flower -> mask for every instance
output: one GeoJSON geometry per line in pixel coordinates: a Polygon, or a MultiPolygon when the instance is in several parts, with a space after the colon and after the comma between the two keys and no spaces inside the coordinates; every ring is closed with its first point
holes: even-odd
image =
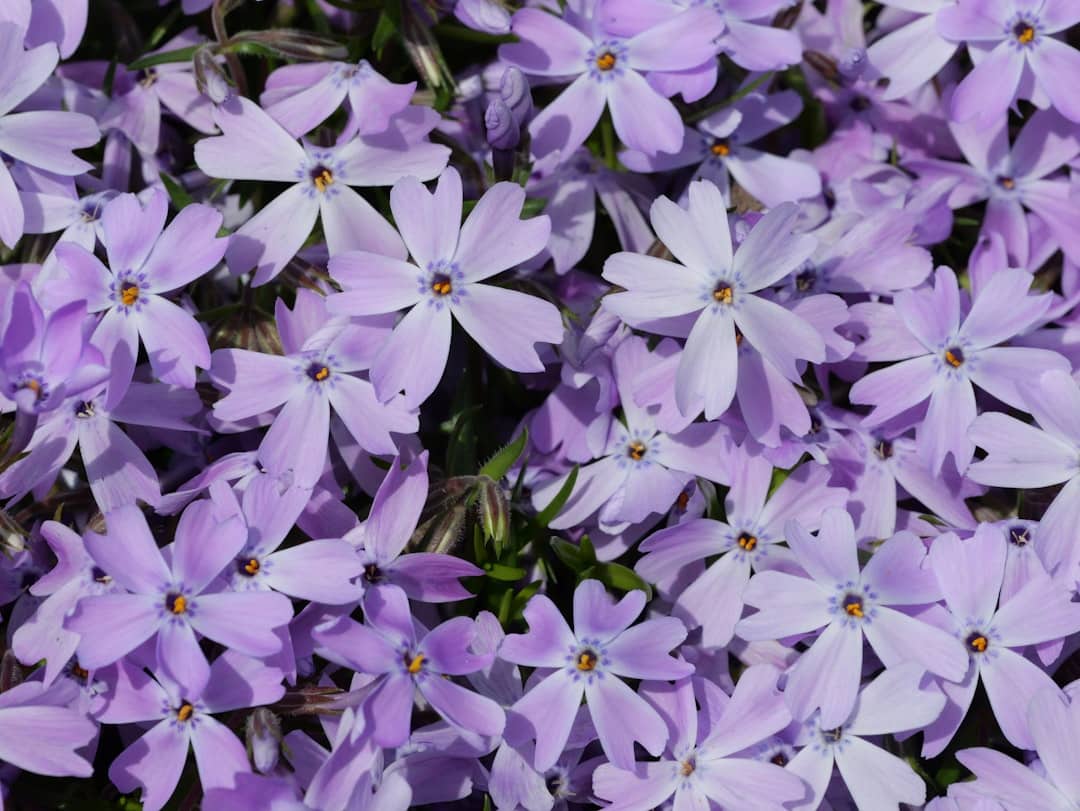
{"type": "Polygon", "coordinates": [[[633,743],[640,742],[650,754],[660,755],[668,735],[661,715],[619,678],[654,679],[677,679],[693,673],[693,666],[667,655],[685,639],[686,631],[679,619],[668,617],[649,620],[630,628],[646,603],[644,591],[629,591],[618,603],[611,600],[599,580],[586,579],[574,591],[574,631],[548,597],[539,594],[531,598],[523,613],[529,625],[528,633],[507,635],[499,649],[499,657],[510,662],[549,670],[510,710],[515,723],[525,723],[536,743],[533,767],[544,772],[556,762],[566,743],[581,700],[584,696],[606,757],[620,769],[634,770],[633,743]]]}
{"type": "Polygon", "coordinates": [[[604,264],[604,278],[627,289],[605,298],[605,305],[632,326],[644,326],[654,320],[696,314],[675,378],[676,403],[685,416],[697,415],[703,408],[707,420],[717,419],[728,408],[736,392],[738,344],[742,334],[789,380],[799,381],[798,359],[825,360],[825,344],[811,324],[758,293],[784,278],[811,255],[817,243],[812,236],[790,234],[799,207],[789,203],[773,208],[754,228],[733,254],[722,193],[709,181],[691,183],[687,210],[661,196],[652,205],[651,218],[654,229],[681,264],[642,255],[616,252],[604,264]]]}
{"type": "Polygon", "coordinates": [[[459,173],[451,167],[441,175],[435,194],[429,194],[414,176],[396,182],[391,192],[391,210],[414,262],[357,250],[331,258],[329,271],[346,290],[327,299],[330,312],[357,316],[387,313],[409,308],[373,361],[371,375],[377,393],[384,402],[403,390],[407,407],[417,407],[435,390],[446,366],[449,351],[451,321],[455,319],[476,342],[499,363],[515,372],[543,371],[543,365],[533,346],[536,342],[559,343],[563,333],[562,320],[554,306],[542,299],[481,282],[538,254],[550,234],[550,220],[544,215],[521,221],[518,217],[526,196],[520,186],[507,182],[497,183],[484,194],[461,226],[462,188],[459,173]]]}

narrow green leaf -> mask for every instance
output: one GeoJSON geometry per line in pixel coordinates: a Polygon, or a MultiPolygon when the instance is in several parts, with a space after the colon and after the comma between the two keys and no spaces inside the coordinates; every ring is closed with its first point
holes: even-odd
{"type": "Polygon", "coordinates": [[[596,563],[597,560],[594,547],[587,533],[580,539],[580,556],[583,562],[590,564],[596,563]]]}
{"type": "Polygon", "coordinates": [[[185,62],[190,61],[201,45],[196,45],[153,54],[144,55],[127,66],[128,70],[136,71],[162,64],[185,62]]]}
{"type": "Polygon", "coordinates": [[[496,580],[508,582],[516,582],[525,576],[526,570],[497,563],[488,563],[483,567],[488,577],[496,580]]]}
{"type": "Polygon", "coordinates": [[[522,207],[521,216],[522,219],[528,219],[537,216],[543,212],[548,202],[546,198],[533,197],[526,200],[522,207]]]}
{"type": "Polygon", "coordinates": [[[575,572],[579,572],[583,568],[581,555],[578,546],[570,542],[560,538],[551,538],[551,548],[562,563],[575,572]]]}
{"type": "Polygon", "coordinates": [[[569,499],[577,480],[579,466],[575,465],[568,476],[564,484],[555,497],[536,517],[536,521],[539,526],[546,529],[550,523],[559,513],[569,499]]]}
{"type": "Polygon", "coordinates": [[[162,171],[160,178],[168,193],[173,206],[179,211],[193,202],[192,198],[176,179],[162,171]]]}
{"type": "Polygon", "coordinates": [[[518,459],[525,448],[528,438],[528,431],[526,427],[520,435],[497,452],[479,471],[479,475],[488,477],[497,482],[503,478],[512,466],[518,459]]]}
{"type": "Polygon", "coordinates": [[[648,600],[653,596],[651,586],[631,569],[620,564],[607,562],[609,563],[597,563],[594,568],[594,576],[606,585],[616,590],[622,591],[643,590],[646,594],[648,600]]]}

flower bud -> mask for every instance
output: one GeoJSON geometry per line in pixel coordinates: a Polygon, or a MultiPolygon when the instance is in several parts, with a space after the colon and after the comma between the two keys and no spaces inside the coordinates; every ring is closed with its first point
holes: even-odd
{"type": "Polygon", "coordinates": [[[510,150],[517,146],[520,138],[519,126],[510,109],[502,99],[498,98],[490,103],[485,113],[485,122],[488,143],[495,149],[510,150]]]}
{"type": "Polygon", "coordinates": [[[509,530],[509,504],[503,488],[496,482],[485,476],[479,479],[479,498],[478,502],[482,527],[486,536],[494,541],[498,547],[506,540],[509,530]]]}
{"type": "Polygon", "coordinates": [[[264,707],[256,709],[248,716],[245,727],[245,737],[248,756],[256,771],[266,774],[273,770],[278,762],[282,737],[279,720],[269,709],[264,707]]]}
{"type": "Polygon", "coordinates": [[[501,99],[510,110],[519,128],[524,126],[532,110],[532,103],[530,87],[528,82],[523,73],[517,67],[509,67],[504,73],[500,81],[499,92],[501,99]]]}
{"type": "Polygon", "coordinates": [[[232,89],[224,72],[216,60],[213,50],[207,45],[196,50],[193,60],[195,77],[197,88],[217,106],[225,102],[232,94],[232,89]]]}

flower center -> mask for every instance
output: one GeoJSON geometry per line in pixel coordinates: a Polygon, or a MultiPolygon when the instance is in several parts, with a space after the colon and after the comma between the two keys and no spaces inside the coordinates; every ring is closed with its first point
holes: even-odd
{"type": "Polygon", "coordinates": [[[879,440],[874,448],[874,452],[880,459],[885,460],[890,458],[893,454],[893,447],[891,442],[887,440],[879,440]]]}
{"type": "Polygon", "coordinates": [[[149,67],[148,69],[140,70],[136,76],[138,82],[142,87],[147,88],[151,87],[157,82],[158,76],[155,70],[149,67]]]}
{"type": "Polygon", "coordinates": [[[335,182],[332,171],[328,168],[322,165],[318,165],[311,170],[310,175],[312,181],[314,185],[319,192],[325,192],[329,186],[335,182]]]}
{"type": "Polygon", "coordinates": [[[194,712],[194,707],[189,701],[183,701],[180,706],[176,711],[178,720],[182,722],[188,721],[192,716],[194,712]]]}
{"type": "Polygon", "coordinates": [[[111,576],[107,574],[104,570],[96,566],[91,569],[91,576],[96,583],[106,584],[111,582],[112,580],[111,576]]]}
{"type": "Polygon", "coordinates": [[[680,768],[680,774],[684,777],[688,777],[694,773],[696,766],[695,759],[691,757],[682,762],[680,768]]]}
{"type": "Polygon", "coordinates": [[[330,375],[330,371],[327,366],[317,363],[312,363],[306,371],[307,376],[312,380],[316,382],[324,382],[330,375]]]}
{"type": "Polygon", "coordinates": [[[422,654],[417,654],[414,656],[410,656],[407,652],[404,657],[404,663],[409,674],[416,675],[422,668],[426,657],[422,654]]]}
{"type": "Polygon", "coordinates": [[[120,296],[121,302],[124,306],[129,307],[134,305],[138,301],[140,292],[137,284],[125,280],[120,287],[120,296]]]}
{"type": "Polygon", "coordinates": [[[240,573],[247,576],[252,577],[259,573],[261,565],[257,558],[252,557],[245,559],[242,558],[237,560],[237,566],[240,573]]]}
{"type": "Polygon", "coordinates": [[[1011,177],[1007,176],[1002,176],[997,178],[998,186],[1006,190],[1012,190],[1015,188],[1016,184],[1015,180],[1011,177]]]}
{"type": "Polygon", "coordinates": [[[1029,529],[1022,525],[1013,526],[1009,531],[1009,539],[1012,544],[1021,547],[1025,546],[1031,541],[1029,529]]]}
{"type": "Polygon", "coordinates": [[[579,671],[588,672],[595,670],[598,662],[598,656],[593,650],[584,650],[578,654],[576,661],[576,667],[579,671]]]}
{"type": "Polygon", "coordinates": [[[770,762],[778,766],[784,767],[788,764],[788,759],[784,752],[777,752],[770,760],[770,762]]]}
{"type": "Polygon", "coordinates": [[[731,151],[730,145],[727,139],[718,139],[711,145],[710,150],[714,156],[725,157],[729,155],[731,151]]]}
{"type": "Polygon", "coordinates": [[[758,543],[758,539],[753,534],[746,532],[741,532],[737,539],[737,543],[739,547],[746,551],[753,551],[756,547],[758,543]]]}
{"type": "Polygon", "coordinates": [[[375,584],[381,581],[383,578],[382,572],[375,563],[369,565],[365,568],[363,576],[366,581],[371,584],[375,584]]]}
{"type": "Polygon", "coordinates": [[[598,69],[605,72],[612,70],[615,66],[617,61],[615,54],[610,51],[605,51],[596,57],[595,62],[598,69]]]}
{"type": "Polygon", "coordinates": [[[166,609],[175,615],[181,615],[187,611],[187,599],[181,594],[173,592],[166,595],[165,602],[166,609]]]}
{"type": "Polygon", "coordinates": [[[84,682],[88,681],[89,674],[88,670],[82,667],[76,662],[71,666],[71,675],[84,682]]]}
{"type": "Polygon", "coordinates": [[[630,442],[627,448],[627,456],[634,461],[640,461],[646,455],[647,447],[644,443],[639,440],[635,440],[630,442]]]}
{"type": "Polygon", "coordinates": [[[1015,24],[1012,32],[1017,41],[1023,45],[1028,45],[1034,40],[1036,32],[1034,27],[1028,21],[1020,21],[1015,24]]]}
{"type": "Polygon", "coordinates": [[[813,289],[817,280],[817,273],[812,267],[797,274],[795,278],[795,284],[797,291],[805,293],[813,289]]]}
{"type": "Polygon", "coordinates": [[[947,363],[954,368],[959,368],[965,361],[965,357],[963,351],[958,347],[949,347],[944,354],[944,358],[947,363]]]}
{"type": "Polygon", "coordinates": [[[679,493],[679,495],[676,500],[676,507],[680,510],[686,510],[690,500],[691,494],[685,490],[679,493]]]}
{"type": "Polygon", "coordinates": [[[452,293],[453,289],[451,278],[449,275],[442,273],[437,273],[433,275],[430,287],[433,293],[438,296],[444,297],[452,293]]]}
{"type": "Polygon", "coordinates": [[[965,643],[971,652],[978,653],[983,653],[987,650],[988,644],[988,639],[983,633],[976,631],[967,636],[965,643]]]}
{"type": "Polygon", "coordinates": [[[721,304],[730,305],[733,300],[733,289],[729,283],[721,282],[717,284],[712,293],[714,300],[721,304]]]}
{"type": "Polygon", "coordinates": [[[87,419],[94,416],[95,412],[95,407],[92,401],[81,401],[76,405],[75,412],[76,418],[87,419]]]}
{"type": "Polygon", "coordinates": [[[825,740],[831,742],[838,742],[842,740],[843,736],[843,727],[837,727],[829,730],[822,730],[821,733],[825,740]]]}
{"type": "Polygon", "coordinates": [[[843,600],[842,605],[847,615],[859,619],[864,618],[864,602],[861,596],[853,594],[847,594],[843,600]]]}

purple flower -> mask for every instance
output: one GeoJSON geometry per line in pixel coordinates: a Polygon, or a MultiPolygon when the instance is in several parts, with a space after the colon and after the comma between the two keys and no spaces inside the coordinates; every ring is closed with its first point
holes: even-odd
{"type": "Polygon", "coordinates": [[[431,111],[417,106],[399,113],[385,131],[374,134],[360,134],[327,148],[300,143],[262,109],[246,98],[233,98],[217,109],[215,117],[223,135],[198,141],[194,155],[199,168],[211,177],[281,182],[292,184],[231,236],[225,260],[235,274],[255,269],[253,285],[262,285],[274,278],[303,245],[320,216],[328,249],[333,256],[348,250],[366,250],[402,259],[406,252],[397,234],[385,219],[350,186],[389,186],[408,174],[430,180],[445,167],[450,150],[424,140],[439,118],[431,111]]]}
{"type": "Polygon", "coordinates": [[[346,290],[327,299],[330,312],[354,315],[377,315],[410,307],[372,362],[371,377],[380,398],[385,401],[403,390],[408,407],[417,407],[435,390],[447,364],[452,320],[456,320],[475,341],[500,364],[518,373],[544,370],[534,343],[559,343],[563,334],[562,319],[554,306],[539,298],[481,282],[534,256],[544,247],[551,230],[547,216],[518,219],[526,195],[519,185],[506,182],[494,184],[481,198],[461,225],[462,189],[459,173],[451,167],[441,175],[435,194],[431,194],[412,176],[397,182],[391,192],[391,209],[413,262],[358,250],[332,258],[328,269],[346,290]]]}
{"type": "Polygon", "coordinates": [[[115,670],[116,678],[102,699],[102,707],[96,715],[100,720],[115,724],[153,721],[153,726],[119,755],[109,768],[109,777],[122,793],[142,789],[142,807],[148,811],[156,811],[164,806],[179,782],[190,750],[194,752],[200,782],[204,790],[233,787],[237,775],[251,771],[244,746],[228,727],[212,715],[273,702],[282,697],[281,672],[265,666],[253,659],[228,650],[214,661],[204,686],[174,680],[160,672],[155,679],[133,665],[122,663],[115,670]]]}
{"type": "Polygon", "coordinates": [[[975,775],[976,781],[963,784],[974,793],[996,800],[1008,811],[1023,811],[1036,807],[1056,811],[1074,808],[1080,801],[1080,782],[1077,778],[1079,763],[1074,745],[1080,732],[1080,703],[1074,698],[1066,703],[1059,688],[1050,687],[1035,694],[1028,703],[1026,716],[1041,768],[1025,766],[997,751],[983,747],[961,750],[956,758],[975,775]]]}
{"type": "Polygon", "coordinates": [[[946,65],[955,53],[958,46],[941,35],[938,28],[938,19],[944,10],[953,5],[953,0],[932,0],[913,11],[905,0],[882,0],[882,4],[912,15],[909,19],[874,42],[866,51],[868,62],[889,81],[882,95],[883,99],[890,101],[903,98],[927,83],[946,65]]]}
{"type": "Polygon", "coordinates": [[[32,293],[29,284],[19,283],[8,303],[6,330],[0,333],[0,384],[4,396],[12,400],[20,411],[30,414],[40,414],[60,407],[67,397],[72,397],[104,382],[109,372],[99,351],[87,342],[87,314],[85,302],[72,302],[46,315],[32,293]]]}
{"type": "Polygon", "coordinates": [[[751,92],[730,106],[703,119],[695,127],[686,127],[682,148],[677,153],[652,155],[628,150],[619,156],[623,164],[636,172],[659,172],[696,164],[695,178],[710,180],[719,187],[726,201],[730,204],[732,178],[748,192],[767,206],[777,206],[784,202],[816,196],[822,190],[819,174],[812,164],[771,154],[751,145],[768,134],[798,118],[802,110],[802,100],[793,90],[773,94],[751,92]]]}
{"type": "Polygon", "coordinates": [[[686,638],[686,629],[678,619],[670,617],[649,620],[630,628],[647,601],[643,591],[630,591],[616,604],[599,581],[588,579],[580,583],[574,593],[574,631],[548,597],[539,594],[530,599],[524,613],[529,633],[507,635],[498,651],[501,659],[523,665],[545,669],[546,674],[510,710],[516,723],[528,724],[536,741],[534,767],[541,772],[553,766],[565,746],[581,700],[584,696],[604,752],[615,766],[632,771],[635,767],[633,742],[640,742],[652,755],[660,755],[668,735],[662,717],[621,679],[678,679],[693,673],[693,666],[667,655],[686,638]]]}
{"type": "Polygon", "coordinates": [[[240,349],[220,349],[213,354],[212,379],[229,393],[214,405],[214,418],[225,421],[245,420],[281,407],[259,446],[259,461],[275,476],[289,475],[297,485],[310,488],[321,477],[326,463],[331,432],[331,410],[344,425],[346,432],[368,453],[392,455],[398,451],[392,434],[408,434],[417,430],[417,413],[397,396],[380,401],[370,380],[355,374],[369,368],[377,346],[384,343],[389,326],[385,319],[330,317],[323,297],[311,292],[297,297],[296,313],[291,315],[279,299],[277,319],[282,326],[284,357],[240,349]]]}
{"type": "Polygon", "coordinates": [[[989,412],[977,417],[969,433],[972,442],[987,451],[986,457],[974,463],[966,474],[975,482],[1002,487],[1035,488],[1065,483],[1065,487],[1057,494],[1039,523],[1040,553],[1050,571],[1065,577],[1076,578],[1075,564],[1080,557],[1074,542],[1075,529],[1080,518],[1080,426],[1075,419],[1080,410],[1080,388],[1067,370],[1043,372],[1033,384],[1023,390],[1024,407],[1034,415],[1038,428],[1003,413],[989,412]]]}
{"type": "Polygon", "coordinates": [[[386,131],[395,116],[408,108],[417,83],[394,84],[374,69],[367,60],[360,60],[356,65],[338,62],[312,62],[287,65],[276,69],[267,77],[266,88],[260,98],[263,109],[294,137],[300,137],[322,123],[347,100],[350,116],[345,135],[370,135],[386,131]]]}
{"type": "Polygon", "coordinates": [[[907,334],[893,334],[894,341],[856,350],[866,360],[906,359],[859,379],[850,390],[851,402],[873,405],[876,409],[862,422],[865,428],[875,428],[929,400],[926,416],[918,427],[918,445],[936,475],[951,454],[959,471],[965,471],[975,450],[967,432],[976,416],[974,384],[1007,404],[1023,407],[1022,386],[1031,369],[1068,368],[1066,358],[1047,350],[1015,346],[996,346],[1031,327],[1052,303],[1049,294],[1030,296],[1031,275],[1018,269],[998,273],[984,286],[961,322],[961,301],[956,275],[946,267],[937,269],[933,290],[901,291],[895,298],[895,307],[907,334]]]}
{"type": "Polygon", "coordinates": [[[880,546],[860,573],[853,523],[844,510],[830,509],[824,513],[816,539],[793,521],[787,525],[785,536],[797,562],[809,574],[809,579],[778,571],[757,572],[742,593],[745,602],[759,611],[737,623],[735,633],[746,640],[782,639],[825,629],[788,672],[785,696],[796,720],[807,719],[820,707],[820,725],[827,730],[843,724],[855,707],[862,669],[864,636],[887,667],[911,661],[928,671],[956,681],[962,679],[968,663],[962,643],[953,636],[892,607],[926,605],[940,598],[940,589],[931,571],[922,564],[926,553],[921,541],[911,533],[899,533],[880,546]]]}
{"type": "MultiPolygon", "coordinates": [[[[28,50],[23,49],[24,29],[15,23],[0,21],[0,119],[0,152],[31,167],[64,176],[80,175],[90,169],[91,165],[72,154],[72,150],[91,146],[100,139],[98,125],[88,115],[58,110],[38,110],[15,113],[11,111],[27,100],[52,74],[58,60],[57,47],[50,42],[28,50]]],[[[24,231],[24,209],[6,161],[0,160],[0,241],[10,247],[18,241],[24,231]]]]}
{"type": "Polygon", "coordinates": [[[724,501],[727,523],[708,519],[696,519],[659,531],[641,543],[640,550],[645,553],[634,569],[650,582],[667,585],[678,579],[690,582],[675,599],[674,610],[690,630],[702,626],[701,644],[707,648],[728,645],[743,609],[742,594],[752,572],[784,564],[787,557],[783,548],[775,545],[783,541],[785,526],[791,519],[807,530],[817,530],[825,509],[844,507],[847,491],[828,485],[830,469],[811,463],[799,467],[768,497],[774,468],[763,456],[753,456],[744,450],[735,455],[730,478],[731,487],[724,501]],[[686,566],[718,556],[704,572],[699,565],[690,570],[693,579],[686,578],[686,566]]]}
{"type": "Polygon", "coordinates": [[[1029,701],[1040,689],[1054,685],[1048,674],[1015,649],[1062,638],[1080,631],[1080,605],[1071,602],[1071,591],[1047,577],[1035,578],[1017,592],[1000,600],[1008,544],[1000,527],[982,523],[971,538],[963,542],[950,532],[935,539],[930,554],[931,566],[941,588],[949,614],[937,620],[930,614],[925,618],[945,628],[963,643],[970,659],[964,679],[940,684],[949,702],[941,717],[924,731],[923,756],[934,757],[948,745],[969,708],[980,677],[1002,732],[1016,747],[1033,748],[1026,714],[1029,701]]]}
{"type": "Polygon", "coordinates": [[[473,595],[459,583],[461,577],[481,576],[483,571],[470,562],[449,554],[415,552],[402,554],[403,550],[417,528],[428,493],[427,451],[406,462],[398,457],[394,459],[374,498],[367,520],[344,537],[354,548],[354,554],[363,573],[359,583],[366,597],[378,590],[400,588],[411,599],[424,602],[447,602],[465,599],[473,595]]]}
{"type": "Polygon", "coordinates": [[[122,507],[107,514],[108,536],[88,531],[84,540],[93,562],[128,592],[83,597],[64,627],[81,635],[77,651],[81,666],[90,669],[114,663],[151,638],[156,638],[156,660],[163,673],[193,692],[199,693],[209,681],[210,669],[196,634],[205,635],[243,654],[263,657],[280,650],[282,642],[275,632],[292,618],[292,607],[287,597],[273,592],[242,593],[216,590],[216,580],[225,568],[233,565],[247,538],[242,521],[234,516],[219,521],[212,503],[203,500],[186,508],[177,527],[169,565],[165,561],[141,512],[136,507],[122,507]]]}
{"type": "Polygon", "coordinates": [[[806,722],[797,739],[802,748],[786,768],[805,779],[811,789],[811,799],[793,807],[807,810],[819,808],[836,765],[857,808],[886,811],[898,811],[900,803],[921,806],[925,801],[926,787],[921,777],[903,760],[868,741],[864,736],[875,737],[924,727],[940,714],[944,705],[944,696],[933,685],[924,688],[921,668],[912,662],[887,669],[860,691],[851,713],[835,723],[825,721],[816,714],[806,722]]]}
{"type": "Polygon", "coordinates": [[[984,122],[1003,115],[1017,97],[1032,98],[1044,106],[1047,101],[1071,121],[1080,121],[1080,105],[1073,92],[1080,79],[1080,53],[1053,36],[1080,21],[1080,7],[1070,0],[1048,0],[1035,4],[1022,0],[958,0],[955,5],[940,11],[936,18],[938,31],[946,40],[969,43],[969,50],[980,54],[975,67],[958,86],[951,102],[951,115],[961,122],[977,117],[984,122]]]}
{"type": "Polygon", "coordinates": [[[66,274],[65,291],[73,299],[84,299],[90,313],[105,313],[93,333],[93,343],[100,348],[111,371],[105,407],[113,408],[122,400],[133,377],[140,341],[145,346],[154,374],[163,382],[194,389],[196,367],[209,368],[210,350],[202,329],[190,313],[165,298],[163,294],[184,286],[211,270],[223,256],[227,241],[215,238],[223,216],[211,207],[199,204],[189,205],[164,228],[169,198],[162,189],[152,189],[143,204],[134,194],[120,195],[107,204],[101,218],[109,268],[81,245],[64,241],[55,248],[66,274]]]}
{"type": "Polygon", "coordinates": [[[474,693],[444,677],[467,675],[483,668],[490,662],[493,654],[479,655],[470,650],[476,633],[474,621],[467,617],[455,617],[420,635],[409,609],[408,599],[402,590],[391,587],[373,592],[365,600],[365,626],[345,616],[332,620],[316,629],[315,636],[325,656],[359,672],[378,677],[371,686],[363,710],[363,724],[358,720],[358,730],[372,723],[375,742],[382,746],[397,747],[409,740],[413,702],[417,692],[451,725],[484,736],[496,736],[502,733],[505,721],[503,710],[492,700],[474,693]]]}
{"type": "Polygon", "coordinates": [[[791,718],[776,684],[780,672],[766,664],[750,667],[742,674],[729,701],[722,705],[717,718],[707,708],[697,709],[692,677],[684,677],[673,685],[649,681],[640,688],[666,719],[670,737],[660,761],[639,762],[631,772],[606,763],[597,768],[593,783],[596,793],[613,804],[606,806],[614,811],[660,807],[674,795],[675,807],[785,808],[806,795],[806,786],[798,775],[779,766],[739,754],[788,725],[791,718]]]}
{"type": "Polygon", "coordinates": [[[716,39],[723,30],[723,21],[708,9],[689,9],[626,39],[608,34],[597,23],[568,10],[563,20],[537,8],[524,8],[514,14],[511,28],[521,42],[499,47],[500,58],[530,75],[549,77],[576,77],[567,89],[535,117],[530,125],[533,152],[540,158],[556,150],[568,156],[581,146],[598,122],[606,105],[610,111],[615,131],[625,145],[651,155],[660,152],[676,152],[682,144],[683,128],[678,112],[670,102],[650,86],[643,73],[654,71],[679,71],[700,66],[717,53],[716,39]]]}
{"type": "MultiPolygon", "coordinates": [[[[669,510],[685,486],[697,475],[715,481],[728,481],[730,476],[725,458],[732,443],[729,431],[721,423],[694,423],[675,433],[660,432],[652,414],[634,401],[635,385],[656,361],[656,355],[671,354],[671,342],[661,346],[655,355],[649,351],[644,339],[634,336],[626,338],[615,350],[612,363],[625,423],[613,423],[598,460],[581,468],[573,492],[563,508],[550,524],[553,529],[565,529],[583,523],[596,513],[601,530],[614,533],[669,510]]],[[[565,484],[566,476],[561,476],[533,490],[533,502],[541,509],[552,501],[565,484]]]]}
{"type": "Polygon", "coordinates": [[[736,392],[739,336],[744,335],[779,372],[792,381],[800,381],[797,361],[803,358],[819,362],[825,360],[825,344],[812,324],[757,293],[781,280],[811,255],[817,243],[811,236],[790,234],[799,207],[788,203],[773,209],[755,226],[733,255],[725,205],[719,188],[705,180],[690,186],[688,209],[683,209],[663,196],[655,201],[650,212],[654,230],[681,263],[623,252],[610,256],[604,266],[604,278],[627,289],[605,298],[605,305],[633,326],[646,327],[650,321],[684,315],[696,315],[676,374],[675,392],[678,409],[688,417],[704,410],[706,419],[716,419],[728,408],[736,392]]]}

